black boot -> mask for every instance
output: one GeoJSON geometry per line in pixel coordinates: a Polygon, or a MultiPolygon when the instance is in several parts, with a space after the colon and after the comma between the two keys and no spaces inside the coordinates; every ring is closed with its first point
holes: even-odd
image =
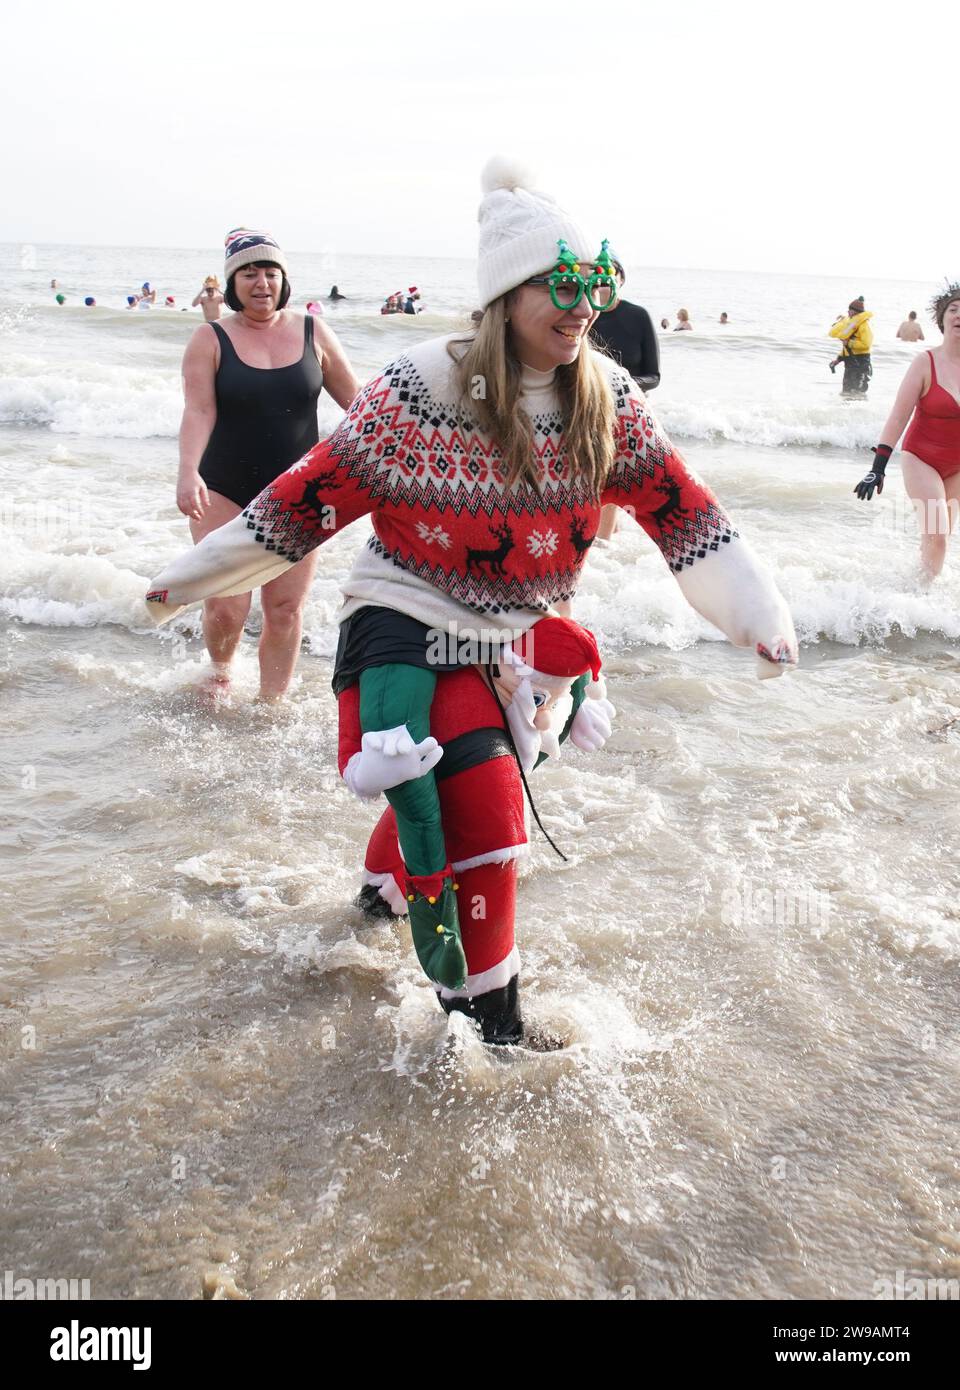
{"type": "Polygon", "coordinates": [[[354,905],[359,908],[367,921],[392,920],[397,917],[390,904],[380,893],[377,886],[371,883],[363,886],[354,901],[354,905]]]}
{"type": "Polygon", "coordinates": [[[484,1042],[496,1045],[518,1045],[524,1041],[524,1025],[520,1012],[518,994],[518,977],[514,975],[505,987],[469,998],[459,998],[444,999],[438,995],[440,1004],[446,1013],[462,1012],[479,1024],[484,1042]]]}

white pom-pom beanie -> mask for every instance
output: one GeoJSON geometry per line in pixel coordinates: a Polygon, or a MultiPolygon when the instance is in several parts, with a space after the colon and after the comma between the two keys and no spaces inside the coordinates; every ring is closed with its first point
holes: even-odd
{"type": "Polygon", "coordinates": [[[479,206],[478,220],[480,225],[478,275],[481,307],[485,309],[492,301],[535,275],[552,270],[558,259],[558,242],[561,237],[581,260],[589,263],[600,247],[590,241],[581,228],[550,196],[531,187],[532,178],[517,162],[494,156],[485,166],[481,179],[484,196],[479,206]]]}

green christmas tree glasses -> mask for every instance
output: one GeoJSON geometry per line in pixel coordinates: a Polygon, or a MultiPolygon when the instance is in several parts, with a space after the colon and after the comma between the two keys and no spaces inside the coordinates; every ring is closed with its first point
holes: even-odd
{"type": "Polygon", "coordinates": [[[603,240],[601,250],[594,263],[592,275],[585,278],[577,258],[561,237],[558,241],[559,253],[558,262],[550,276],[534,277],[525,282],[532,285],[548,285],[554,307],[564,310],[576,307],[585,293],[591,308],[596,312],[603,313],[613,308],[617,300],[618,286],[615,267],[609,253],[607,239],[603,240]]]}

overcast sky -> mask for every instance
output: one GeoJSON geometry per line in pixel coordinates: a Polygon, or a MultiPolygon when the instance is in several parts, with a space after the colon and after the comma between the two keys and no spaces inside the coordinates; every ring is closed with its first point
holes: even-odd
{"type": "Polygon", "coordinates": [[[636,264],[932,279],[960,275],[957,219],[955,98],[958,6],[865,0],[706,4],[699,1],[533,5],[520,0],[320,4],[164,0],[160,5],[36,2],[5,18],[1,241],[212,247],[236,224],[268,228],[288,250],[473,256],[480,167],[492,152],[517,153],[537,170],[538,182],[636,264]]]}

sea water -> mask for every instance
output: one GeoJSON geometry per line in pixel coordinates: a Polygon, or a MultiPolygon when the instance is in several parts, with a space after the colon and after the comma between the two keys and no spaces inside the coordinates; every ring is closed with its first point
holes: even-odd
{"type": "MultiPolygon", "coordinates": [[[[922,313],[931,285],[629,267],[628,295],[659,319],[687,307],[696,331],[660,334],[663,379],[650,404],[691,465],[706,478],[775,573],[802,640],[800,671],[759,685],[750,655],[733,649],[686,605],[657,551],[629,520],[610,548],[592,552],[574,613],[597,632],[618,717],[614,739],[596,756],[571,751],[532,788],[565,863],[535,834],[519,892],[518,933],[527,1016],[564,1033],[567,1049],[548,1055],[494,1053],[437,1008],[402,925],[367,926],[351,904],[373,812],[350,797],[335,774],[336,708],[329,688],[340,583],[368,531],[361,521],[322,548],[297,682],[279,711],[256,706],[255,607],[229,703],[211,710],[194,697],[205,659],[195,609],[160,631],[143,621],[144,583],[189,542],[174,501],[181,356],[200,311],[180,312],[219,263],[216,251],[0,246],[0,597],[4,739],[0,1118],[3,1122],[0,1245],[16,1277],[89,1277],[93,1297],[865,1298],[905,1277],[960,1277],[955,1121],[960,1053],[957,1031],[960,555],[928,589],[917,579],[917,535],[894,461],[883,497],[866,506],[852,496],[914,348],[894,338],[909,308],[922,313]],[[858,293],[875,312],[874,376],[867,401],[841,401],[827,328],[858,293]],[[127,312],[123,300],[147,278],[176,308],[127,312]]],[[[412,343],[463,326],[475,302],[470,263],[290,255],[295,305],[338,286],[348,299],[324,308],[362,380],[412,343]],[[416,283],[426,314],[380,318],[383,297],[416,283]]],[[[340,416],[321,396],[322,433],[340,416]]]]}

